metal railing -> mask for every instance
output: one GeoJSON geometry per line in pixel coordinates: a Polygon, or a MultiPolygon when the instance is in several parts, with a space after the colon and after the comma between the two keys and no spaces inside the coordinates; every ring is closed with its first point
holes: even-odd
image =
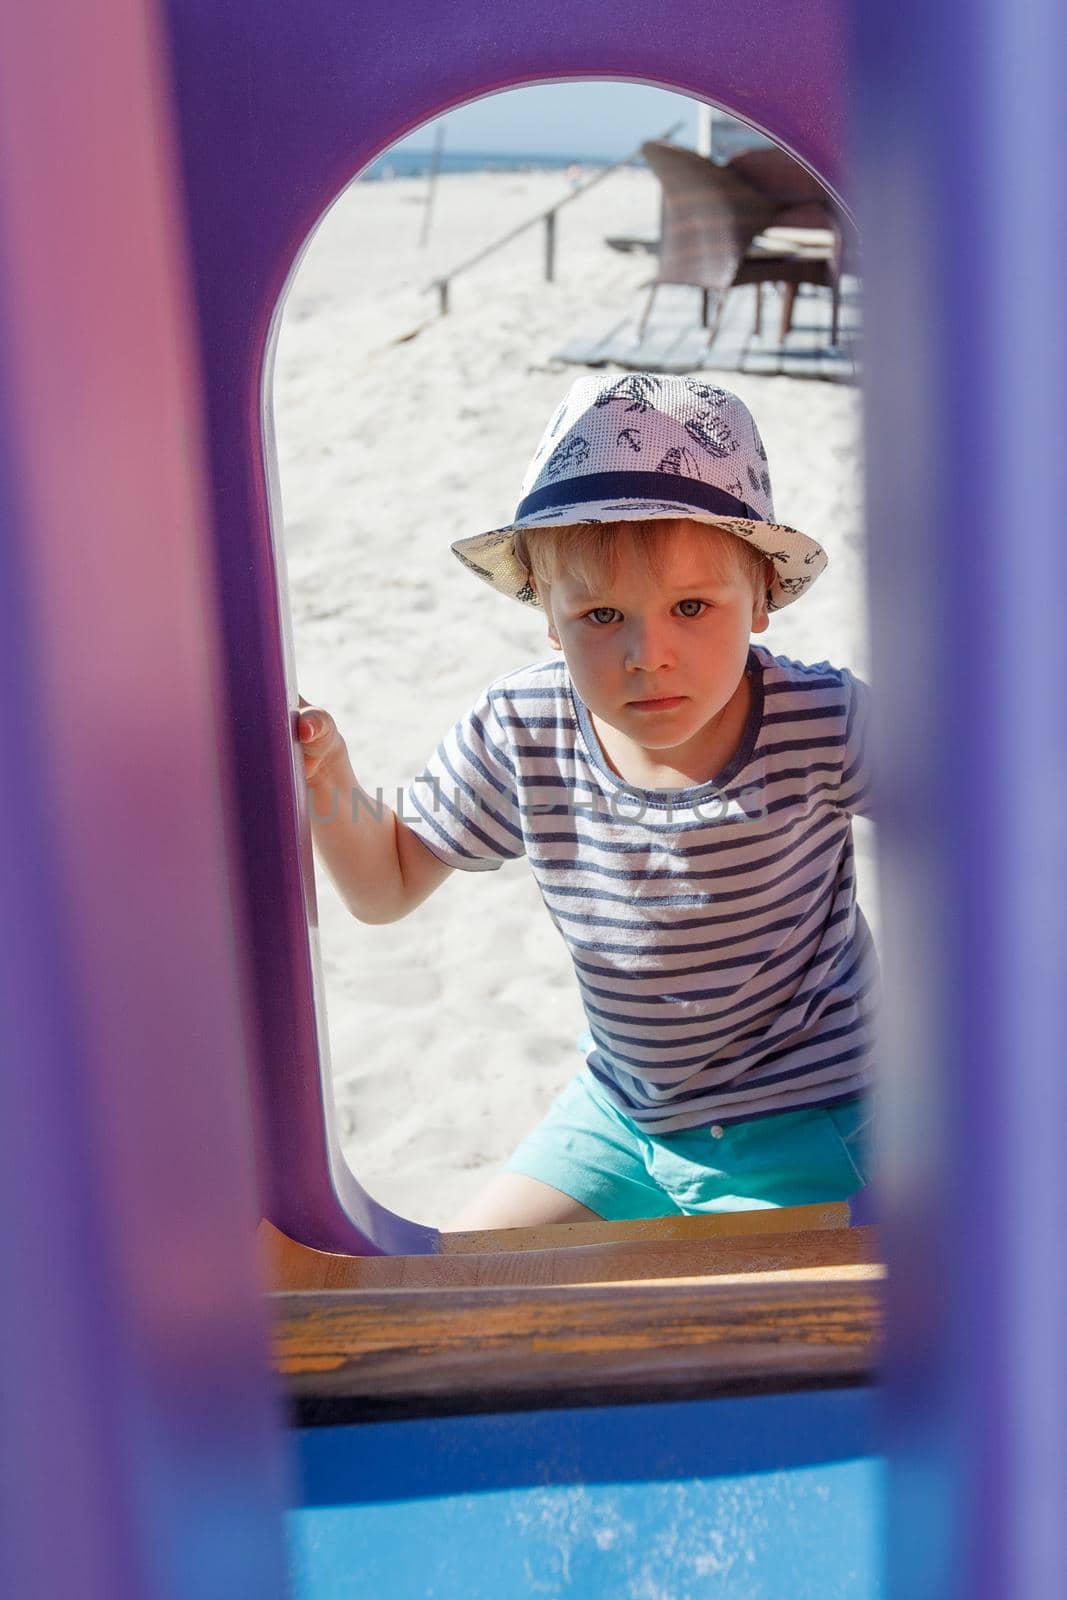
{"type": "MultiPolygon", "coordinates": [[[[448,313],[450,284],[455,278],[531,228],[543,222],[545,228],[544,245],[544,274],[546,283],[554,281],[556,248],[556,214],[564,206],[580,198],[614,172],[631,163],[640,156],[640,145],[632,153],[599,171],[593,178],[563,197],[552,206],[528,219],[475,254],[424,286],[422,293],[428,293],[436,289],[439,296],[439,311],[442,316],[448,313]]],[[[660,136],[662,141],[670,140],[684,124],[679,120],[660,136]]]]}

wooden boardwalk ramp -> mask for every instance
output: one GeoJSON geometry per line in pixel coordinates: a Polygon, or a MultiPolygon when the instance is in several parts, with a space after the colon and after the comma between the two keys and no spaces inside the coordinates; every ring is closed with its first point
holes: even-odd
{"type": "Polygon", "coordinates": [[[776,286],[763,285],[762,334],[754,334],[756,285],[743,286],[730,291],[716,338],[710,343],[707,329],[701,325],[701,290],[685,286],[660,286],[642,338],[638,331],[644,300],[639,296],[631,313],[606,317],[579,332],[554,354],[554,360],[591,367],[611,365],[633,370],[672,373],[719,371],[812,378],[845,383],[859,382],[860,301],[857,279],[845,279],[837,347],[830,346],[831,301],[828,291],[801,285],[794,308],[793,325],[783,344],[779,338],[780,294],[776,286]]]}

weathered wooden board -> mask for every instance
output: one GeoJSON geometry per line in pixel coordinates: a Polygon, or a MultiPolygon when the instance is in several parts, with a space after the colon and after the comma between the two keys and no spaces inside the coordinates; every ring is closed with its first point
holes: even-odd
{"type": "Polygon", "coordinates": [[[617,1403],[641,1400],[697,1397],[870,1381],[874,1374],[883,1323],[878,1269],[845,1266],[784,1275],[569,1287],[337,1291],[273,1294],[273,1362],[303,1424],[328,1424],[386,1417],[617,1403]]]}
{"type": "Polygon", "coordinates": [[[483,1233],[443,1235],[443,1253],[434,1256],[358,1257],[319,1252],[295,1243],[265,1222],[260,1231],[268,1282],[273,1289],[328,1290],[346,1288],[392,1288],[575,1284],[775,1272],[875,1263],[878,1248],[873,1228],[848,1228],[846,1205],[827,1205],[623,1224],[581,1223],[483,1233]]]}
{"type": "Polygon", "coordinates": [[[838,346],[830,347],[831,299],[828,291],[802,285],[797,298],[792,328],[783,343],[779,340],[780,298],[774,286],[763,285],[762,333],[755,334],[755,286],[747,286],[730,292],[714,342],[700,322],[701,296],[699,289],[666,285],[658,289],[644,334],[638,332],[643,302],[636,304],[632,315],[621,320],[616,316],[582,330],[553,355],[556,360],[584,366],[616,365],[628,369],[678,373],[694,371],[725,371],[809,377],[852,384],[859,381],[860,305],[856,281],[847,279],[841,310],[838,346]]]}

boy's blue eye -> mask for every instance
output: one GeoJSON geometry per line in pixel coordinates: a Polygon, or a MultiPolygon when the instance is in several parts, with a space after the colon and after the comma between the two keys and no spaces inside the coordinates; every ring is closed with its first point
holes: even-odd
{"type": "Polygon", "coordinates": [[[678,602],[678,609],[685,618],[694,618],[701,615],[707,603],[696,599],[686,599],[678,602]]]}
{"type": "Polygon", "coordinates": [[[597,625],[606,625],[620,615],[615,608],[603,606],[594,609],[587,613],[588,618],[597,625]]]}

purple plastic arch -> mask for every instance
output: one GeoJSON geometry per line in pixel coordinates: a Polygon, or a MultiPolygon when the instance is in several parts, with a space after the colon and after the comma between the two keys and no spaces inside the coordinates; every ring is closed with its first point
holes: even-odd
{"type": "Polygon", "coordinates": [[[1067,838],[1060,819],[1067,754],[1057,619],[1045,599],[1060,566],[1067,366],[1059,277],[1067,251],[1067,196],[1059,176],[1067,15],[1053,0],[983,0],[962,29],[950,0],[857,4],[858,47],[851,79],[834,6],[617,2],[598,9],[489,0],[446,7],[395,0],[385,15],[344,4],[174,2],[168,17],[189,211],[197,326],[204,363],[214,525],[204,509],[200,423],[168,143],[168,100],[144,6],[43,1],[6,11],[0,63],[0,652],[8,694],[9,750],[0,775],[5,960],[0,965],[5,1401],[0,1588],[25,1600],[276,1595],[282,1586],[278,1483],[250,1234],[255,1214],[248,1135],[254,1084],[271,1097],[260,1154],[272,1216],[294,1236],[343,1248],[432,1248],[432,1240],[351,1193],[341,1203],[326,1163],[289,722],[260,440],[270,322],[303,237],[350,175],[397,135],[466,97],[522,82],[597,75],[634,78],[705,95],[773,134],[839,189],[842,86],[856,83],[867,226],[868,448],[876,677],[885,700],[887,944],[902,985],[889,1020],[889,1160],[896,1593],[992,1597],[1058,1594],[1067,1565],[1063,1347],[1067,1282],[1062,999],[1067,838]],[[249,820],[229,797],[226,730],[264,800],[249,820]]]}
{"type": "Polygon", "coordinates": [[[291,716],[296,690],[287,651],[288,618],[280,618],[269,476],[263,461],[264,426],[269,436],[273,340],[286,287],[305,243],[326,209],[356,173],[404,133],[458,104],[514,85],[563,79],[614,78],[652,82],[711,100],[780,140],[839,193],[842,185],[842,94],[846,73],[837,7],[816,3],[782,6],[755,51],[750,0],[720,2],[712,29],[705,0],[677,0],[665,21],[634,0],[613,4],[609,29],[599,13],[559,0],[537,6],[493,0],[456,7],[424,3],[360,9],[358,29],[345,0],[304,0],[296,14],[286,0],[251,8],[174,0],[170,17],[209,428],[232,725],[243,794],[240,829],[255,975],[268,1215],[286,1234],[314,1247],[359,1253],[434,1251],[436,1234],[399,1219],[365,1195],[340,1154],[333,1128],[331,1088],[322,1078],[307,917],[315,917],[307,831],[294,791],[291,716]],[[234,114],[233,85],[240,83],[241,115],[234,114]]]}

